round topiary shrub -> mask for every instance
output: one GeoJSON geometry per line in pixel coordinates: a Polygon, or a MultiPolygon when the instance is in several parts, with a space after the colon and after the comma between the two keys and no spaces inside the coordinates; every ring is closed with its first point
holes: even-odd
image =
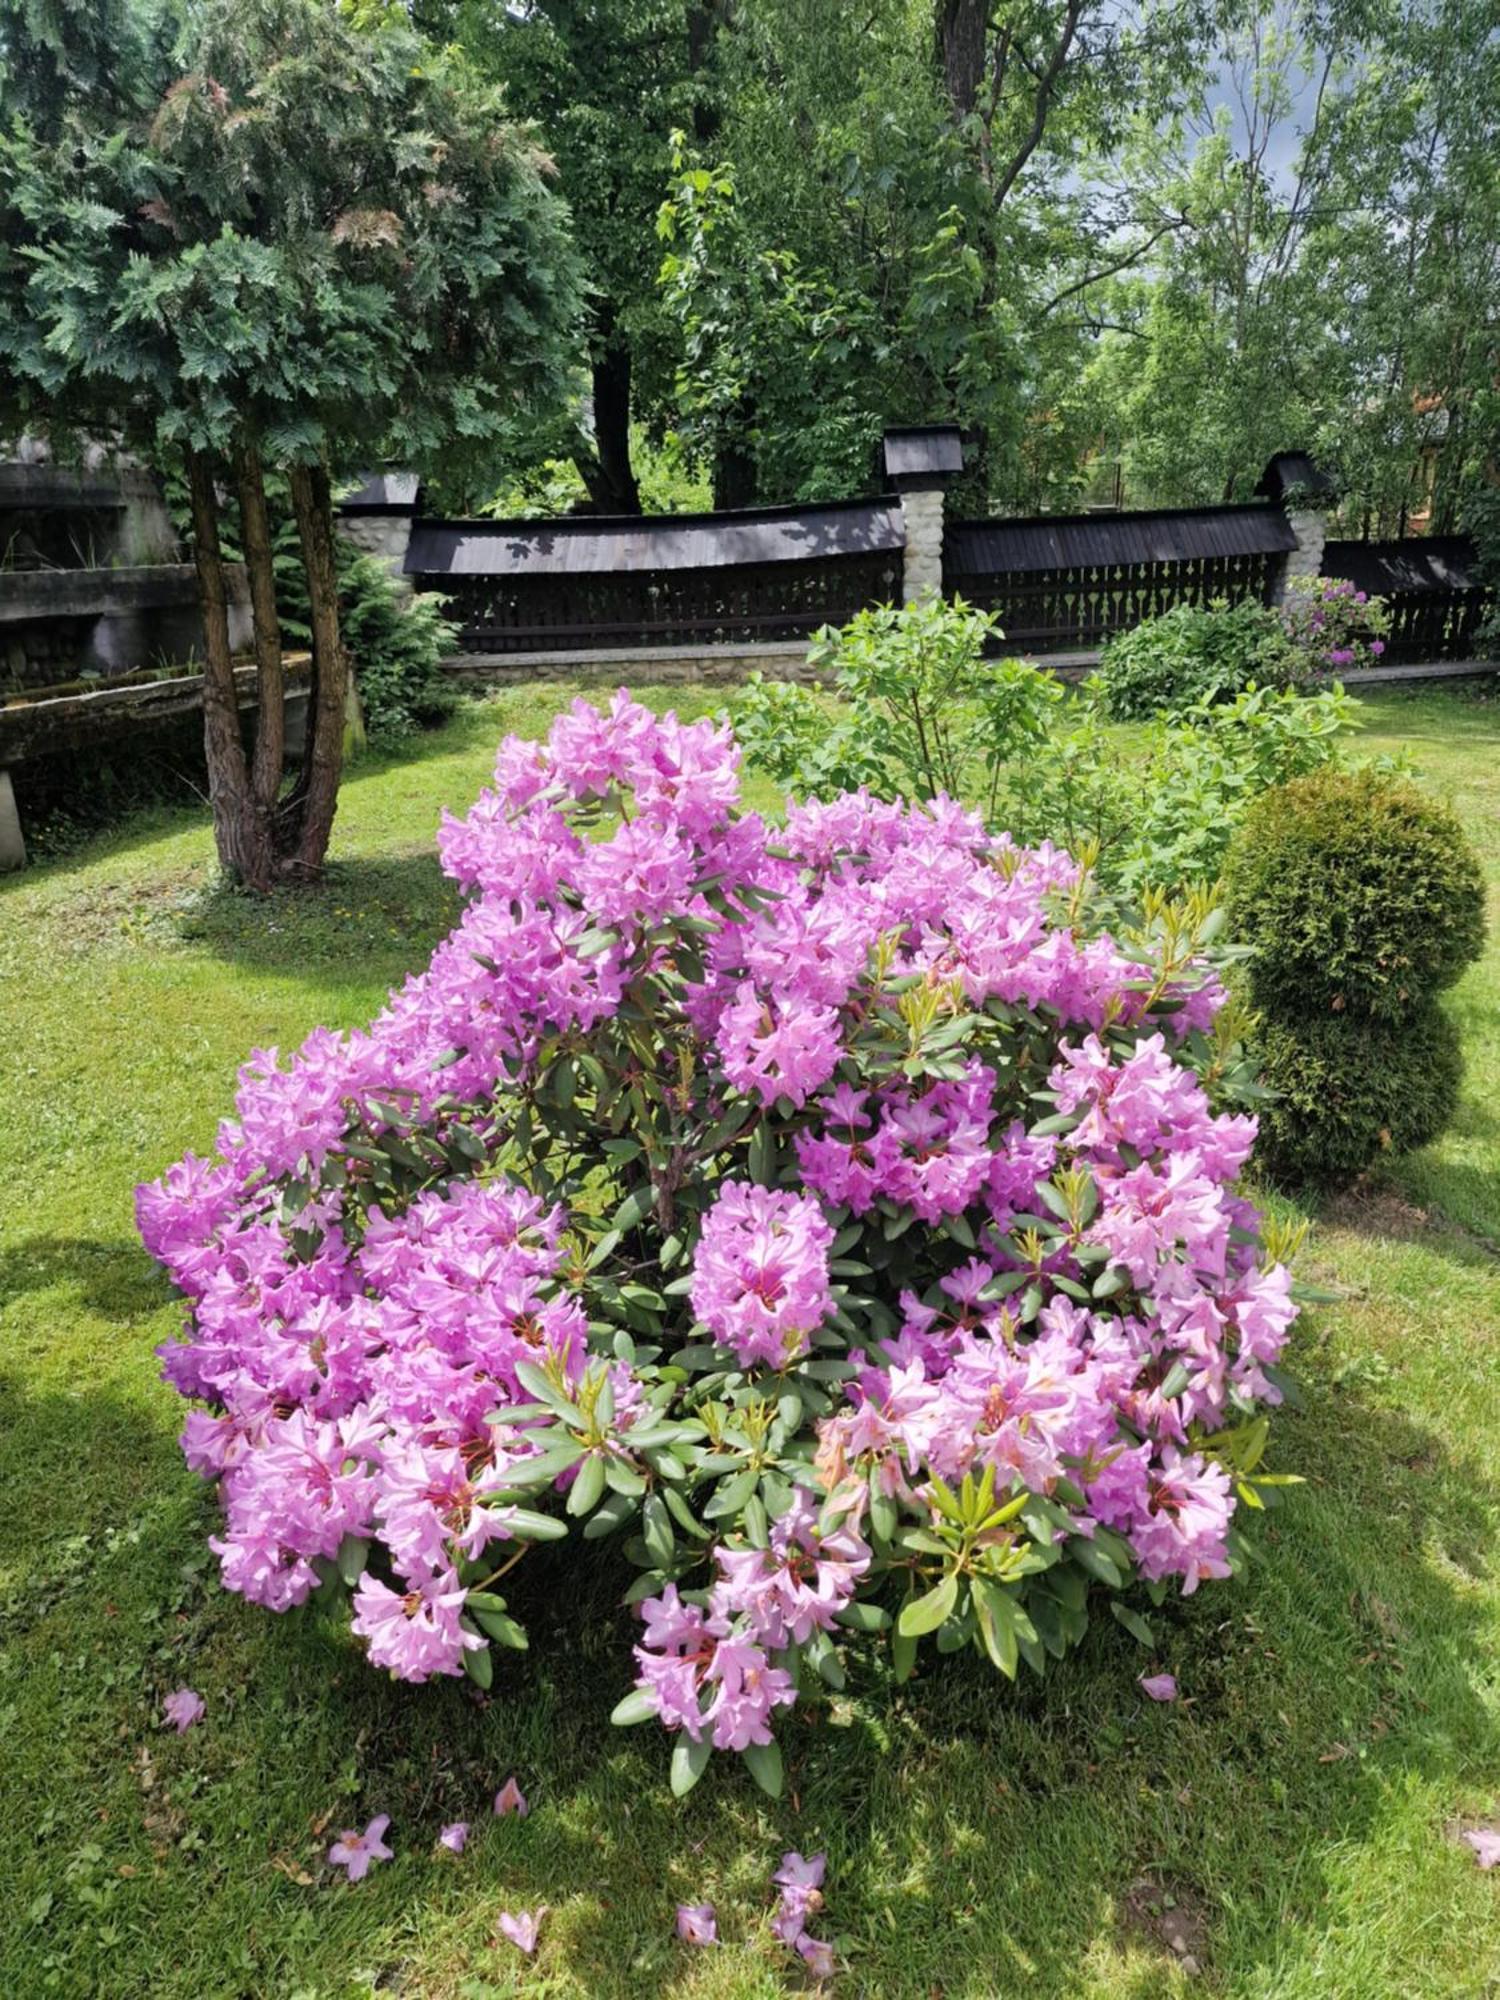
{"type": "Polygon", "coordinates": [[[1328,769],[1270,790],[1250,807],[1227,855],[1224,878],[1230,930],[1251,952],[1251,985],[1256,1006],[1298,1023],[1338,1011],[1399,1021],[1417,1001],[1451,984],[1483,948],[1484,886],[1478,863],[1456,817],[1411,784],[1372,773],[1328,769]]]}
{"type": "Polygon", "coordinates": [[[1357,1177],[1386,1154],[1406,1152],[1431,1142],[1448,1125],[1456,1106],[1462,1069],[1458,1030],[1434,1000],[1421,1000],[1406,1021],[1394,1023],[1342,1013],[1311,1014],[1295,1023],[1274,1016],[1266,1020],[1257,1039],[1263,1081],[1275,1099],[1261,1114],[1256,1159],[1276,1179],[1295,1184],[1337,1185],[1357,1177]]]}

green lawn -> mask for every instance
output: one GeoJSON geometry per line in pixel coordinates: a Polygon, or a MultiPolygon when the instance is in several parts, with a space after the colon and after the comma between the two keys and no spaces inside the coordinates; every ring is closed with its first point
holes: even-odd
{"type": "Polygon", "coordinates": [[[785,1729],[791,1796],[772,1806],[729,1759],[683,1804],[669,1798],[665,1738],[606,1720],[628,1677],[629,1626],[607,1558],[540,1562],[518,1595],[533,1651],[502,1658],[491,1700],[467,1686],[397,1687],[312,1625],[250,1608],[219,1590],[207,1546],[213,1503],[176,1452],[181,1405],[157,1380],[152,1351],[179,1315],[132,1233],[132,1185],[212,1137],[248,1049],[363,1020],[452,919],[431,846],[439,809],[473,797],[504,728],[538,729],[570,690],[527,690],[463,714],[406,760],[363,764],[344,789],[328,890],[263,905],[208,894],[210,835],[197,814],[159,813],[0,889],[0,1708],[4,1763],[0,1995],[213,1996],[769,1995],[807,1986],[769,1934],[768,1873],[785,1847],[829,1851],[829,1927],[848,1959],[839,1992],[953,2000],[960,1996],[1476,1996],[1500,1992],[1500,1871],[1483,1875],[1453,1832],[1500,1813],[1500,709],[1445,696],[1379,700],[1366,711],[1369,747],[1407,745],[1480,842],[1493,889],[1491,951],[1453,996],[1470,1062],[1460,1122],[1443,1142],[1318,1217],[1303,1273],[1345,1288],[1346,1302],[1305,1316],[1290,1355],[1306,1404],[1277,1425],[1275,1464],[1308,1475],[1258,1533],[1261,1562],[1243,1583],[1208,1588],[1158,1621],[1184,1701],[1157,1708],[1135,1686],[1145,1658],[1110,1621],[1046,1683],[1009,1688],[970,1656],[929,1668],[898,1694],[857,1668],[847,1701],[785,1729]],[[397,1858],[352,1889],[320,1866],[332,1830],[387,1811],[397,1858]],[[498,1911],[550,1904],[535,1962],[492,1940],[498,1911]],[[671,1935],[678,1899],[717,1903],[723,1946],[694,1953],[671,1935]],[[181,1739],[158,1725],[159,1696],[184,1681],[207,1697],[207,1720],[181,1739]],[[525,1822],[490,1818],[489,1795],[514,1770],[533,1803],[525,1822]],[[434,1851],[438,1826],[461,1816],[477,1827],[464,1857],[434,1851]]]}

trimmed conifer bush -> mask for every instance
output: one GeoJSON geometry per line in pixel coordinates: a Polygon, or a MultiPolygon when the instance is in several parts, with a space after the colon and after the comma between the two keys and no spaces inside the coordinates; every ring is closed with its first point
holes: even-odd
{"type": "Polygon", "coordinates": [[[1449,986],[1480,953],[1484,934],[1484,886],[1478,862],[1455,815],[1413,785],[1372,772],[1326,769],[1269,791],[1251,806],[1226,861],[1225,882],[1231,922],[1238,939],[1252,949],[1255,1004],[1286,1018],[1321,1015],[1332,1008],[1399,1022],[1416,1002],[1449,986]]]}
{"type": "Polygon", "coordinates": [[[1251,806],[1230,848],[1224,876],[1232,932],[1250,949],[1250,995],[1262,1018],[1258,1041],[1264,1080],[1275,1096],[1262,1121],[1258,1157],[1272,1173],[1286,1180],[1333,1184],[1355,1177],[1383,1156],[1426,1145],[1444,1129],[1456,1106],[1462,1061],[1457,1034],[1435,999],[1480,954],[1484,934],[1483,882],[1477,861],[1455,816],[1407,782],[1378,774],[1327,769],[1270,790],[1251,806]]]}
{"type": "Polygon", "coordinates": [[[1445,1129],[1456,1107],[1462,1067],[1458,1030],[1434,999],[1420,1000],[1406,1020],[1397,1023],[1346,1013],[1311,1014],[1292,1023],[1274,1014],[1264,1020],[1256,1041],[1264,1083],[1275,1095],[1260,1114],[1256,1158],[1275,1177],[1292,1183],[1337,1185],[1357,1177],[1383,1156],[1404,1153],[1429,1143],[1445,1129]]]}

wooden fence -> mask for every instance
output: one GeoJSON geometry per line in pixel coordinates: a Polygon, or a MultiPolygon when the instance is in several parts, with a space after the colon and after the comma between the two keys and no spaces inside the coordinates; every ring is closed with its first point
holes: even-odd
{"type": "Polygon", "coordinates": [[[1214,599],[1269,601],[1294,538],[1285,514],[1275,506],[1258,505],[1099,516],[1048,517],[954,523],[946,532],[944,552],[944,589],[996,615],[1008,646],[1039,653],[1092,649],[1112,636],[1183,603],[1205,604],[1214,599]]]}
{"type": "Polygon", "coordinates": [[[900,507],[892,500],[715,515],[493,523],[417,521],[405,565],[417,588],[443,592],[465,651],[491,654],[548,649],[711,645],[804,638],[825,623],[842,624],[864,606],[900,598],[902,542],[900,507]]]}
{"type": "Polygon", "coordinates": [[[1478,636],[1489,598],[1477,575],[1475,547],[1467,537],[1435,537],[1380,541],[1327,541],[1321,566],[1325,575],[1354,582],[1358,589],[1383,597],[1391,620],[1383,657],[1388,664],[1473,659],[1482,650],[1478,636]]]}

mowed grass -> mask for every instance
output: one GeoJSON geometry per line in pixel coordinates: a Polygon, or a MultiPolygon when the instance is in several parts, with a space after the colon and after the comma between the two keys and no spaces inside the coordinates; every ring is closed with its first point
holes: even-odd
{"type": "Polygon", "coordinates": [[[607,1715],[628,1681],[631,1628],[609,1552],[533,1558],[516,1593],[533,1649],[501,1660],[490,1700],[465,1685],[399,1687],[368,1670],[351,1643],[299,1615],[278,1620],[220,1591],[206,1543],[215,1509],[174,1444],[182,1413],[151,1356],[181,1316],[132,1232],[131,1188],[191,1147],[208,1148],[247,1051],[364,1020],[454,916],[431,845],[440,809],[474,797],[504,729],[538,730],[573,690],[547,687],[468,710],[406,759],[363,764],[345,785],[328,888],[263,905],[209,893],[211,841],[201,816],[160,813],[0,889],[0,1822],[0,1995],[245,1996],[757,1996],[807,1989],[800,1967],[769,1937],[769,1873],[785,1847],[829,1852],[827,1929],[845,1956],[837,1992],[918,1997],[1453,1996],[1500,1991],[1500,1872],[1484,1875],[1455,1834],[1500,1814],[1500,710],[1447,695],[1369,704],[1368,748],[1408,747],[1481,846],[1494,894],[1490,954],[1452,995],[1470,1065],[1462,1116],[1444,1141],[1318,1215],[1303,1271],[1348,1296],[1304,1316],[1290,1354],[1306,1403],[1277,1422],[1273,1464],[1308,1478],[1256,1532],[1259,1561],[1249,1577],[1172,1605],[1148,1657],[1108,1619],[1046,1683],[1005,1684],[970,1657],[930,1664],[898,1692],[856,1653],[849,1695],[786,1728],[790,1796],[773,1805],[726,1759],[685,1803],[671,1800],[661,1733],[612,1730],[607,1715]],[[321,1862],[336,1829],[386,1812],[396,1859],[351,1888],[321,1862]],[[672,1936],[677,1900],[715,1902],[723,1944],[695,1953],[672,1936]],[[499,1911],[549,1904],[534,1962],[495,1938],[499,1911]],[[182,1738],[160,1727],[160,1697],[185,1682],[207,1699],[206,1721],[182,1738]],[[532,1801],[527,1820],[492,1818],[490,1796],[513,1771],[532,1801]],[[1171,1667],[1184,1700],[1153,1706],[1135,1684],[1145,1668],[1171,1667]],[[463,1858],[436,1849],[438,1827],[460,1817],[476,1826],[463,1858]]]}

